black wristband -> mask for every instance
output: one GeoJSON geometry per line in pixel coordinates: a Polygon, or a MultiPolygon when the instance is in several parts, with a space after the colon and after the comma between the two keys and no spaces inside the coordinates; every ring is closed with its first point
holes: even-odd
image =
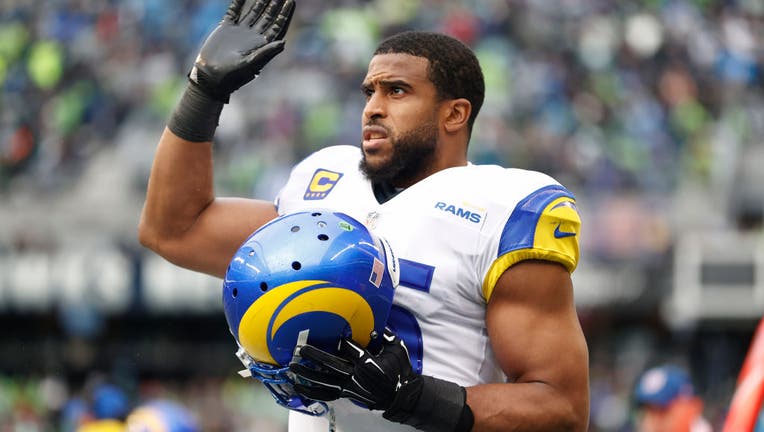
{"type": "Polygon", "coordinates": [[[391,421],[405,424],[427,432],[441,432],[445,431],[462,432],[467,432],[471,430],[474,423],[474,417],[470,408],[466,403],[466,389],[454,383],[428,376],[420,376],[406,383],[398,392],[390,407],[383,413],[383,417],[391,421]]]}
{"type": "Polygon", "coordinates": [[[205,93],[195,84],[189,83],[174,111],[167,125],[174,134],[183,139],[194,142],[206,142],[211,141],[217,128],[224,103],[213,99],[205,93]]]}

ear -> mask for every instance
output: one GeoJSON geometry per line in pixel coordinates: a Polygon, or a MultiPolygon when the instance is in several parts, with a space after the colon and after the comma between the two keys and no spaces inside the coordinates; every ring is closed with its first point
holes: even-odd
{"type": "Polygon", "coordinates": [[[468,122],[471,112],[471,104],[467,99],[461,98],[455,99],[446,101],[444,105],[444,126],[447,133],[451,134],[456,133],[463,129],[467,130],[468,122]]]}

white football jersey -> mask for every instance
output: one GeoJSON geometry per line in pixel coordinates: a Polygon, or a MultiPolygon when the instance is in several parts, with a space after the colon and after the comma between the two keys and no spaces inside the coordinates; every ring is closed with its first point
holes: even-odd
{"type": "MultiPolygon", "coordinates": [[[[335,146],[320,150],[296,165],[276,200],[279,215],[320,207],[343,212],[366,224],[373,232],[387,239],[400,261],[400,284],[395,294],[394,305],[388,325],[406,341],[418,372],[467,386],[506,380],[491,349],[485,325],[486,304],[500,275],[513,264],[526,259],[539,259],[559,262],[572,272],[577,265],[580,222],[573,195],[552,178],[541,173],[492,165],[470,165],[442,170],[409,187],[384,203],[377,202],[370,183],[358,169],[362,150],[353,146],[335,146]]],[[[415,429],[382,419],[381,412],[361,408],[344,399],[331,404],[334,425],[337,431],[411,431],[415,429]]],[[[329,431],[330,416],[314,417],[290,411],[289,431],[329,431]]]]}

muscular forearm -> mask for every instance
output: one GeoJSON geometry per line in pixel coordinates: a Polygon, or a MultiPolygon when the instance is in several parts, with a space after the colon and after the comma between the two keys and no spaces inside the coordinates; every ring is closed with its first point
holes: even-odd
{"type": "Polygon", "coordinates": [[[160,139],[153,165],[148,187],[146,201],[139,230],[141,243],[161,254],[164,243],[171,242],[185,234],[196,222],[205,208],[211,204],[214,198],[213,187],[212,148],[211,142],[218,124],[224,104],[212,98],[197,85],[190,81],[177,105],[160,139]]]}
{"type": "Polygon", "coordinates": [[[586,431],[588,422],[588,393],[586,389],[582,389],[579,394],[570,397],[556,390],[550,385],[543,383],[516,383],[514,384],[486,384],[467,388],[467,402],[474,414],[474,432],[489,431],[586,431]]]}
{"type": "Polygon", "coordinates": [[[202,212],[214,200],[213,185],[212,152],[211,143],[189,142],[177,136],[166,127],[159,142],[149,180],[145,204],[142,213],[139,231],[141,243],[157,251],[161,242],[181,236],[191,228],[202,212]]]}
{"type": "Polygon", "coordinates": [[[182,267],[220,277],[224,275],[230,259],[241,242],[256,229],[279,215],[271,201],[235,198],[218,198],[213,195],[212,145],[208,142],[191,142],[183,139],[167,128],[160,139],[151,173],[144,207],[139,227],[139,238],[142,244],[168,260],[182,267]]]}

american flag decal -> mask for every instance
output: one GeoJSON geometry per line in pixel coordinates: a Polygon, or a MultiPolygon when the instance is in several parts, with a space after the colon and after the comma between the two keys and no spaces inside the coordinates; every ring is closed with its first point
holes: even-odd
{"type": "Polygon", "coordinates": [[[384,265],[379,259],[375,258],[370,277],[369,281],[378,289],[382,281],[384,270],[384,265]]]}

